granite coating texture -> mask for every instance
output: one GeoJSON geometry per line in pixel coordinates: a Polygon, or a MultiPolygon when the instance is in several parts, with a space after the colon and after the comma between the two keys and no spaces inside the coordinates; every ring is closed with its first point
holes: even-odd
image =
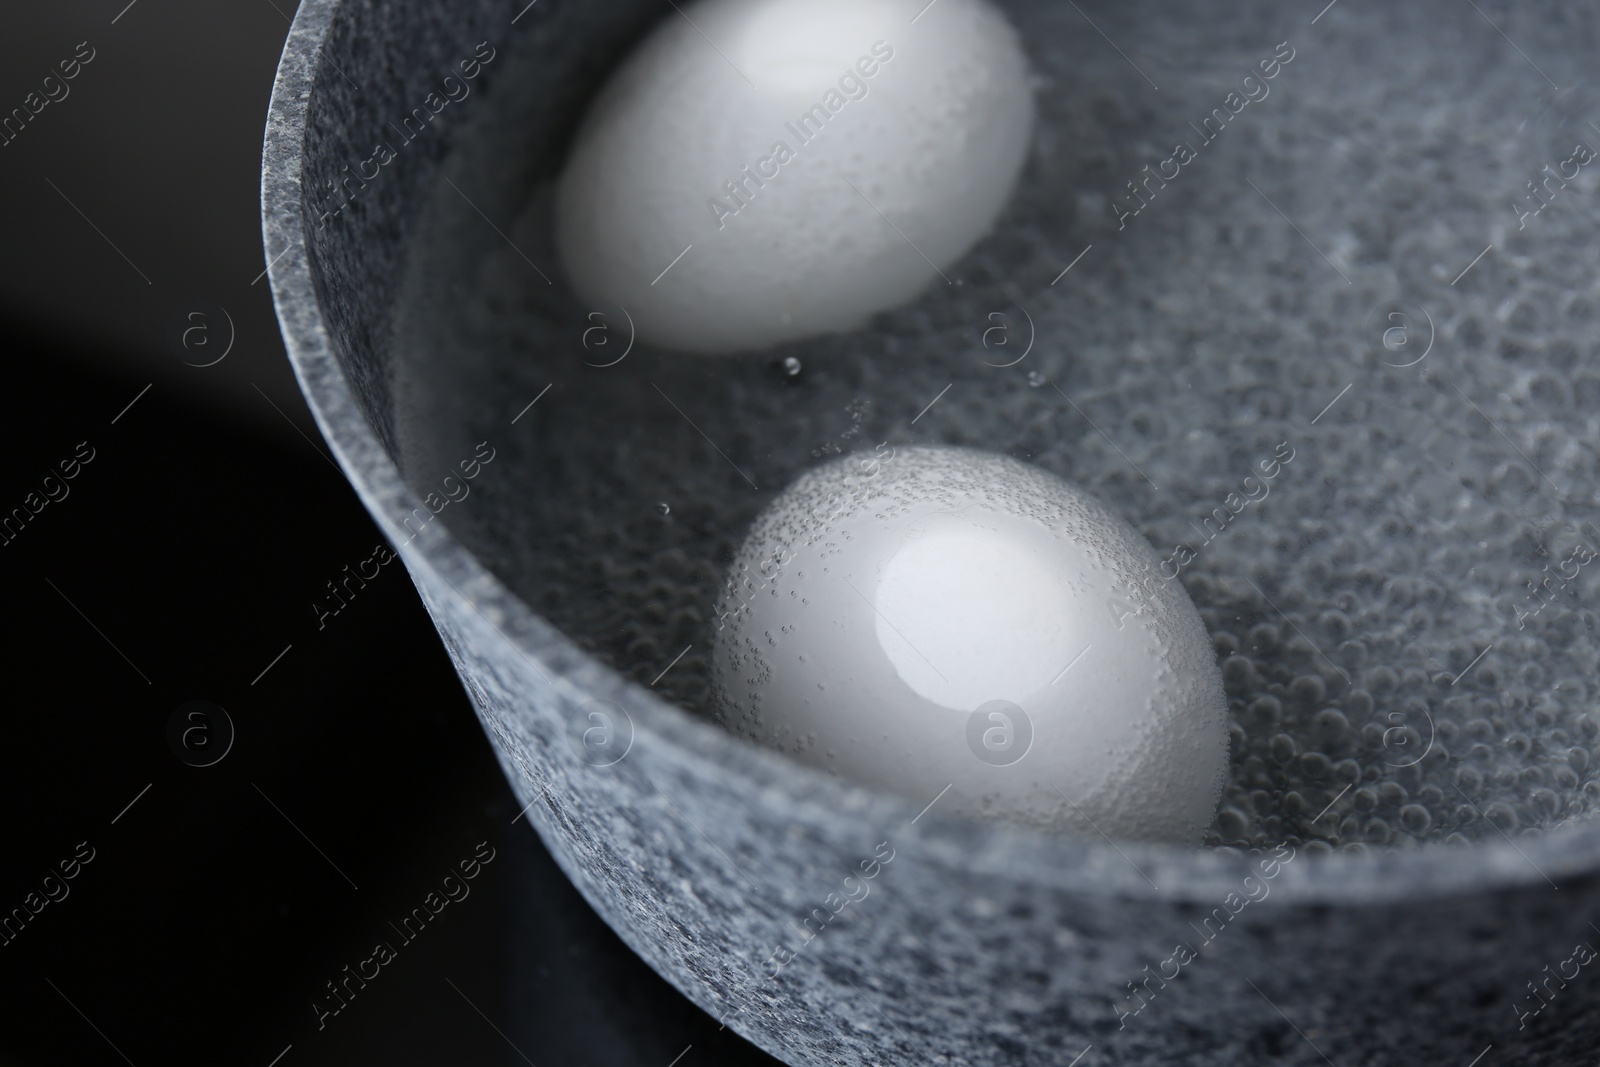
{"type": "MultiPolygon", "coordinates": [[[[1576,942],[1600,943],[1600,836],[1591,823],[1503,843],[1358,855],[1210,854],[1086,845],[950,819],[922,804],[851,787],[744,744],[689,716],[594,658],[514,596],[425,505],[426,482],[402,480],[390,329],[410,232],[436,183],[457,120],[477,99],[449,104],[329,221],[323,189],[361,161],[481,41],[506,51],[610,32],[617,48],[651,17],[644,4],[593,5],[543,0],[511,25],[517,4],[307,1],[296,17],[274,92],[263,163],[264,228],[275,299],[296,372],[322,429],[365,504],[396,543],[532,824],[585,897],[630,946],[699,1005],[774,1055],[794,1064],[840,1063],[1093,1064],[1465,1064],[1492,1043],[1491,1063],[1587,1065],[1600,1043],[1600,972],[1590,967],[1551,992],[1538,1016],[1526,1017],[1528,988],[1572,957],[1576,942]]],[[[1234,14],[1242,47],[1253,46],[1267,9],[1243,4],[1234,14]]],[[[476,84],[490,94],[499,69],[491,62],[476,84]]],[[[1115,17],[1093,8],[1098,23],[1121,37],[1115,17]]]]}

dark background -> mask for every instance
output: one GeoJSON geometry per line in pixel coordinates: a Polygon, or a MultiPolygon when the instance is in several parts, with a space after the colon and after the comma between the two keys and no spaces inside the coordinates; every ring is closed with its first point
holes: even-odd
{"type": "MultiPolygon", "coordinates": [[[[8,7],[0,43],[0,115],[9,114],[85,41],[95,57],[0,153],[0,325],[4,356],[0,515],[32,514],[0,549],[0,593],[7,609],[0,774],[0,915],[33,915],[0,949],[0,1064],[539,1064],[700,1065],[768,1061],[688,1004],[625,949],[568,885],[526,824],[401,564],[389,563],[337,613],[319,620],[313,601],[332,607],[325,585],[370,557],[383,539],[328,456],[285,360],[263,270],[258,203],[260,140],[275,67],[294,4],[278,0],[55,0],[8,7]],[[168,737],[168,720],[191,699],[223,707],[235,737],[214,765],[189,766],[168,737]],[[463,860],[492,849],[494,858],[411,944],[392,931],[463,860]],[[312,1002],[384,940],[399,956],[320,1029],[312,1002]],[[93,848],[62,899],[39,906],[47,874],[93,848]],[[44,483],[61,459],[94,451],[71,481],[44,483]]],[[[186,751],[222,752],[228,727],[213,714],[186,751]]]]}

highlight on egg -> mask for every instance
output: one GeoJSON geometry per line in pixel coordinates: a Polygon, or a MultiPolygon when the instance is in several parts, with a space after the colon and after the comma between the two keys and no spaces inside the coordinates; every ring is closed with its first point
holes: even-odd
{"type": "Polygon", "coordinates": [[[884,445],[870,455],[847,456],[805,472],[759,515],[743,543],[718,606],[711,696],[720,722],[734,733],[845,778],[956,814],[1004,820],[1071,835],[1197,845],[1213,817],[1228,769],[1227,709],[1220,674],[1205,627],[1182,585],[1160,575],[1157,554],[1142,536],[1089,493],[1037,467],[997,454],[962,448],[884,445]]]}
{"type": "Polygon", "coordinates": [[[612,75],[583,118],[557,188],[556,242],[568,281],[582,298],[626,307],[642,342],[706,355],[760,350],[782,342],[857,328],[872,315],[915,299],[989,231],[1009,198],[1027,155],[1034,115],[1026,58],[1014,29],[987,0],[943,0],[917,16],[898,0],[700,0],[667,17],[612,75]]]}

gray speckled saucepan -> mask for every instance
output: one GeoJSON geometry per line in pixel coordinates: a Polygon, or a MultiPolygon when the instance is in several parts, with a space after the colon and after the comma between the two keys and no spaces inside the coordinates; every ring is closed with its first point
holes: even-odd
{"type": "MultiPolygon", "coordinates": [[[[930,797],[918,802],[851,786],[724,734],[590,657],[502,586],[400,476],[387,335],[408,228],[450,145],[448,124],[398,151],[350,195],[330,199],[330,185],[373,156],[373,145],[485,41],[497,55],[520,48],[583,47],[584,34],[615,19],[655,17],[643,3],[585,4],[572,0],[305,0],[295,18],[276,78],[265,135],[262,188],[265,244],[274,299],[294,369],[323,434],[367,508],[396,544],[532,826],[590,904],[639,955],[698,1006],[792,1065],[909,1064],[1439,1064],[1510,1064],[1591,1065],[1600,1046],[1600,967],[1583,966],[1579,943],[1600,944],[1600,827],[1591,823],[1468,847],[1320,854],[1287,846],[1255,856],[1078,842],[947,817],[930,797]],[[602,731],[603,760],[580,741],[589,729],[602,731]]],[[[476,90],[493,93],[500,63],[479,70],[476,90]]]]}

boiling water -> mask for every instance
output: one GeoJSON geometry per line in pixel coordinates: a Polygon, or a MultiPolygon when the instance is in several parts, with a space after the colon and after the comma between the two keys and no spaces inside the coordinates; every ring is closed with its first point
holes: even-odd
{"type": "MultiPolygon", "coordinates": [[[[402,468],[424,494],[486,440],[495,458],[441,518],[510,588],[592,654],[693,712],[709,715],[708,656],[728,562],[757,511],[802,470],[828,456],[907,443],[950,443],[1000,450],[1086,486],[1143,532],[1189,591],[1214,639],[1232,708],[1232,778],[1208,843],[1227,848],[1288,841],[1314,848],[1456,842],[1538,831],[1600,808],[1599,528],[1600,168],[1574,146],[1600,147],[1600,107],[1585,78],[1600,40],[1600,17],[1582,5],[1352,4],[1082,5],[1007,5],[1036,68],[1040,117],[1026,173],[997,230],[913,305],[882,316],[868,329],[743,358],[710,359],[631,348],[625,309],[581,304],[564,286],[550,240],[550,185],[583,104],[658,12],[551,0],[527,13],[487,89],[463,106],[440,180],[409,240],[409,267],[392,322],[402,468]],[[1291,52],[1270,81],[1242,81],[1260,62],[1291,52]]],[[[781,210],[779,187],[750,209],[781,210]]]]}

